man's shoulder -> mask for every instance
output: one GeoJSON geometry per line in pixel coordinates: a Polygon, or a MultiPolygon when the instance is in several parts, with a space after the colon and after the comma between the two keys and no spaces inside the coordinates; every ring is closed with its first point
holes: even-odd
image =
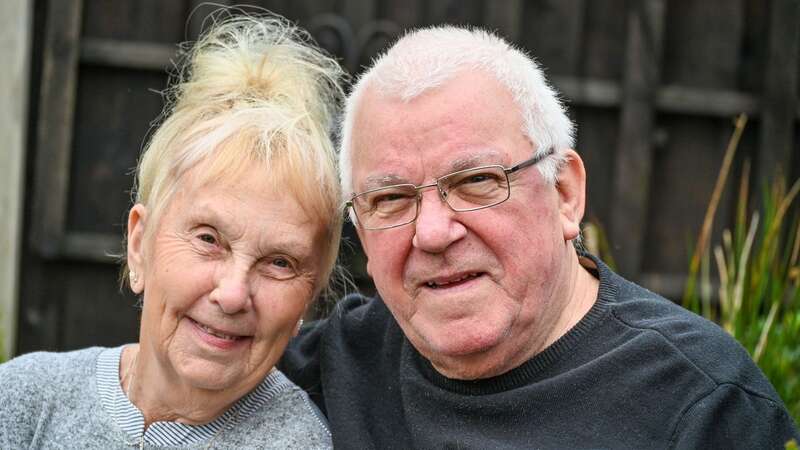
{"type": "Polygon", "coordinates": [[[616,292],[615,299],[611,309],[613,318],[630,329],[650,334],[663,341],[672,354],[660,356],[683,359],[696,369],[698,376],[707,378],[711,386],[734,385],[755,395],[780,401],[777,394],[743,347],[718,325],[689,311],[673,302],[617,275],[613,275],[616,292]]]}
{"type": "Polygon", "coordinates": [[[362,333],[371,332],[377,329],[385,329],[386,321],[393,321],[391,314],[382,300],[379,296],[366,296],[359,293],[347,295],[337,303],[332,311],[327,318],[328,325],[353,333],[362,333]]]}

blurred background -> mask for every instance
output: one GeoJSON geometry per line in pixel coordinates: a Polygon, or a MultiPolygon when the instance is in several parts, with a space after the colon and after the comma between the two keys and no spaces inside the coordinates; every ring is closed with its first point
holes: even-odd
{"type": "MultiPolygon", "coordinates": [[[[727,183],[736,186],[745,176],[752,186],[761,186],[780,172],[791,181],[800,176],[798,87],[800,7],[797,0],[278,0],[249,2],[291,19],[306,29],[354,75],[406,28],[445,23],[481,26],[495,30],[535,56],[568,105],[570,117],[578,123],[577,148],[588,168],[588,220],[602,225],[619,272],[676,301],[682,296],[689,261],[733,128],[733,118],[743,112],[749,116],[727,183]]],[[[95,345],[113,346],[138,339],[136,297],[118,288],[118,266],[113,255],[120,253],[135,164],[152,122],[163,108],[161,95],[181,41],[196,39],[205,16],[216,8],[193,0],[6,0],[0,6],[0,49],[5,68],[0,80],[0,131],[5,147],[0,153],[0,343],[7,356],[38,350],[66,350],[95,345]]],[[[360,288],[369,293],[373,288],[364,271],[364,257],[349,223],[342,257],[360,288]]],[[[726,189],[720,199],[714,231],[735,221],[736,189],[726,189]]]]}

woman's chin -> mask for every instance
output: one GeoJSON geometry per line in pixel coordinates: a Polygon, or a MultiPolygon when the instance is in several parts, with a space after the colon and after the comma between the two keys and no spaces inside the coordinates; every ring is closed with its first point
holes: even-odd
{"type": "Polygon", "coordinates": [[[252,376],[255,374],[246,374],[242,367],[237,364],[230,364],[226,365],[221,363],[204,360],[196,360],[192,361],[183,361],[176,367],[176,371],[180,379],[181,384],[188,385],[195,389],[220,391],[232,389],[237,390],[241,389],[243,385],[248,384],[249,378],[258,379],[262,379],[252,376]]]}

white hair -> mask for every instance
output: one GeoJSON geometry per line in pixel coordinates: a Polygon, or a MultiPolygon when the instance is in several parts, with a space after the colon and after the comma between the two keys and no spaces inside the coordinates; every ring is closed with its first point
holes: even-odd
{"type": "Polygon", "coordinates": [[[346,197],[353,194],[352,175],[352,140],[354,120],[362,97],[368,89],[374,89],[382,95],[397,98],[407,102],[427,91],[441,86],[457,75],[469,70],[483,70],[495,78],[509,90],[522,117],[523,131],[533,144],[534,154],[542,154],[553,148],[555,154],[536,165],[544,178],[551,184],[557,182],[557,174],[566,157],[564,152],[574,146],[574,127],[555,91],[547,82],[542,71],[534,59],[496,35],[481,29],[472,29],[448,26],[411,30],[386,52],[377,58],[369,69],[358,79],[346,101],[345,114],[341,131],[339,173],[343,193],[346,197]]]}

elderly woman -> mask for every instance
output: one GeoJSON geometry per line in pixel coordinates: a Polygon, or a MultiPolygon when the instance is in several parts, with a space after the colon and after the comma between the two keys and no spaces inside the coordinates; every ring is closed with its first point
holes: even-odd
{"type": "Polygon", "coordinates": [[[136,201],[128,216],[126,270],[131,289],[143,298],[139,343],[116,348],[91,348],[62,354],[38,353],[21,356],[0,367],[0,448],[276,448],[328,448],[331,440],[324,421],[303,392],[274,367],[311,301],[324,289],[335,262],[340,236],[341,218],[332,147],[328,134],[333,105],[338,105],[340,67],[309,44],[307,36],[279,18],[230,18],[213,27],[189,52],[188,63],[169,92],[170,107],[145,150],[137,169],[136,201]]]}

